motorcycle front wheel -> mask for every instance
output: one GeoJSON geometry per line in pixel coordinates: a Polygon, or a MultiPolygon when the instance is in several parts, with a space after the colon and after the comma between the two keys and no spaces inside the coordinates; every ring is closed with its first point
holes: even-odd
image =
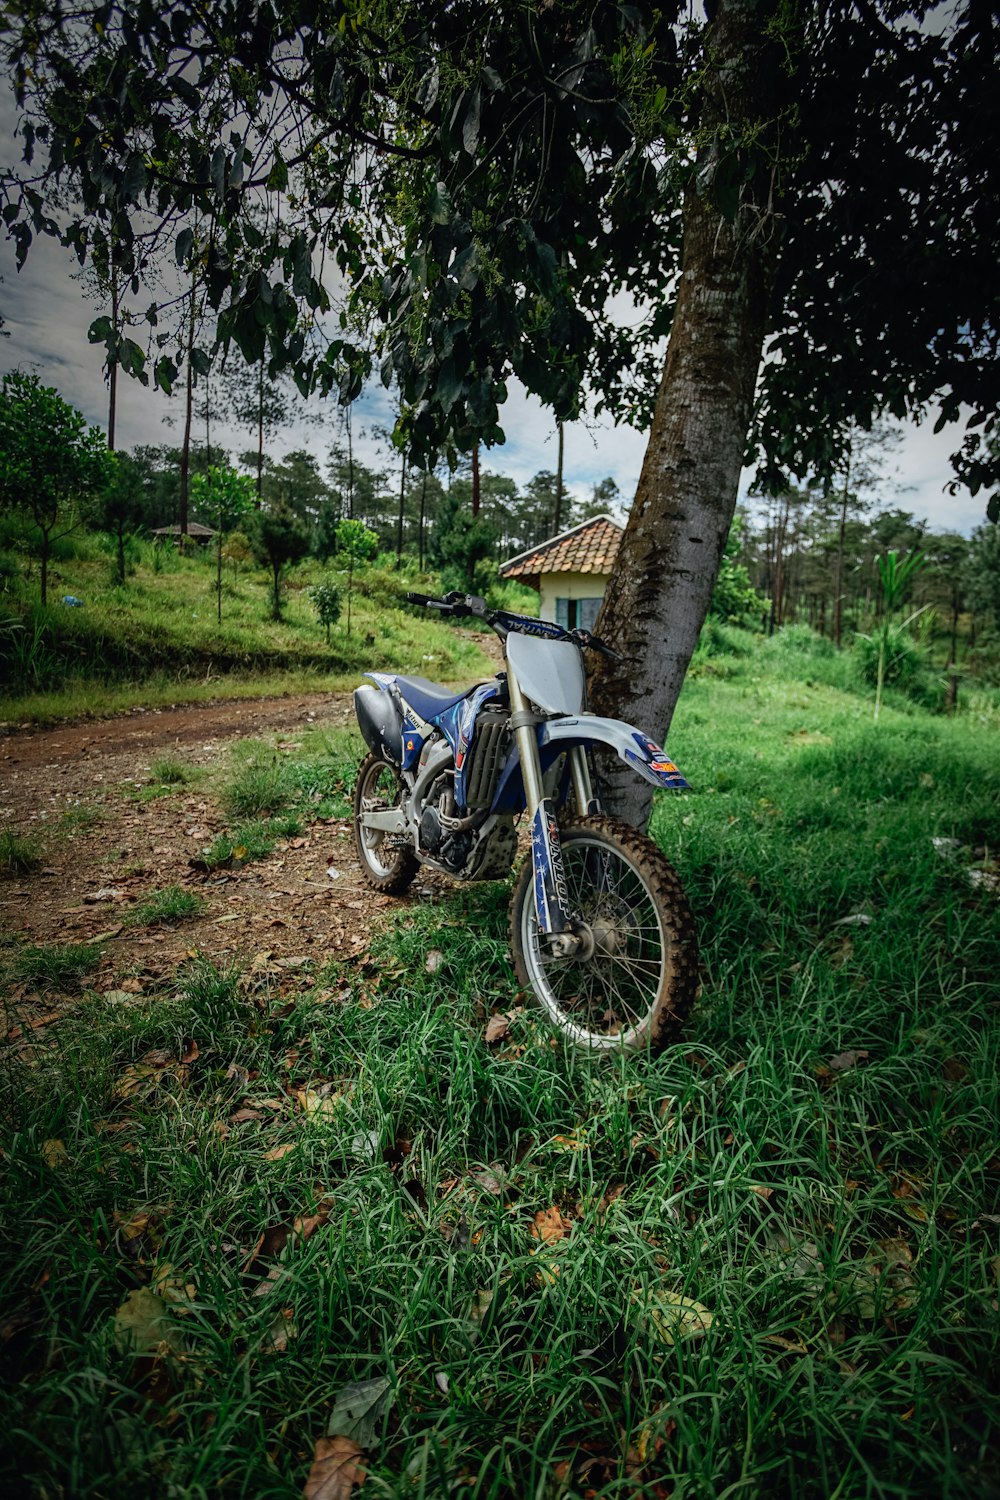
{"type": "Polygon", "coordinates": [[[697,949],[692,915],[677,873],[651,841],[627,825],[601,816],[569,820],[559,829],[569,906],[581,925],[583,946],[571,956],[553,955],[538,927],[533,894],[533,868],[530,857],[523,867],[511,902],[511,940],[517,979],[530,990],[556,1030],[573,1044],[592,1051],[659,1051],[681,1027],[697,991],[697,949]]]}
{"type": "Polygon", "coordinates": [[[378,754],[371,753],[361,762],[355,786],[353,828],[355,845],[362,871],[370,884],[380,891],[389,894],[398,894],[408,887],[420,867],[418,860],[402,835],[364,827],[361,820],[364,812],[389,811],[400,805],[405,788],[397,768],[378,754]]]}

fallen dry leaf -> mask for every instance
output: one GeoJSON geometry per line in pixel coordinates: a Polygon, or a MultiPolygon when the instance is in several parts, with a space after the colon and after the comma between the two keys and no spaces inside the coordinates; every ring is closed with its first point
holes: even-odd
{"type": "Polygon", "coordinates": [[[511,1023],[509,1017],[502,1014],[498,1014],[491,1017],[487,1025],[484,1038],[486,1043],[490,1045],[500,1040],[507,1035],[511,1023]]]}
{"type": "Polygon", "coordinates": [[[641,1319],[647,1330],[667,1346],[673,1346],[680,1338],[703,1336],[711,1326],[712,1314],[703,1304],[677,1293],[662,1290],[652,1294],[635,1291],[631,1300],[641,1308],[641,1319]]]}
{"type": "Polygon", "coordinates": [[[427,973],[432,974],[436,973],[444,961],[444,955],[442,951],[438,949],[433,949],[428,952],[425,963],[425,968],[427,973]]]}
{"type": "Polygon", "coordinates": [[[296,1091],[295,1097],[299,1103],[304,1113],[310,1118],[321,1117],[329,1118],[335,1114],[342,1097],[341,1093],[333,1093],[325,1094],[309,1088],[296,1091]]]}
{"type": "Polygon", "coordinates": [[[50,1168],[57,1168],[65,1164],[68,1160],[68,1154],[62,1139],[53,1138],[45,1141],[42,1150],[43,1159],[50,1168]]]}
{"type": "Polygon", "coordinates": [[[115,1343],[122,1352],[137,1355],[147,1355],[176,1349],[177,1332],[172,1326],[169,1305],[148,1287],[131,1291],[114,1315],[115,1343]]]}
{"type": "Polygon", "coordinates": [[[304,1500],[349,1500],[354,1487],[362,1485],[367,1472],[355,1462],[362,1456],[362,1449],[352,1439],[341,1436],[319,1438],[316,1444],[314,1459],[304,1487],[304,1500]]]}
{"type": "Polygon", "coordinates": [[[577,1152],[589,1149],[589,1143],[584,1132],[580,1131],[565,1135],[557,1135],[552,1138],[549,1144],[552,1149],[567,1152],[577,1152]]]}
{"type": "Polygon", "coordinates": [[[263,1154],[263,1159],[268,1160],[276,1161],[281,1159],[296,1149],[296,1143],[292,1142],[271,1149],[263,1154]]]}
{"type": "Polygon", "coordinates": [[[548,1209],[538,1211],[534,1216],[530,1232],[532,1236],[546,1244],[556,1242],[568,1236],[572,1229],[572,1222],[564,1219],[557,1206],[554,1205],[548,1209]]]}
{"type": "Polygon", "coordinates": [[[849,1070],[869,1060],[869,1052],[865,1050],[850,1050],[835,1055],[829,1059],[827,1065],[832,1072],[841,1072],[849,1070]]]}

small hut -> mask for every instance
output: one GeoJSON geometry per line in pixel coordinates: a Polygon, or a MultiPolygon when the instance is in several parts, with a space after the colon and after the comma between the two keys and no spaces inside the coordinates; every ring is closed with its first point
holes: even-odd
{"type": "Polygon", "coordinates": [[[568,628],[593,629],[624,530],[607,514],[589,520],[511,558],[500,566],[501,577],[514,579],[540,592],[540,617],[568,628]]]}
{"type": "MultiPolygon", "coordinates": [[[[186,534],[189,539],[200,546],[207,546],[216,534],[214,530],[196,522],[189,522],[186,534]]],[[[180,545],[181,528],[177,524],[154,529],[151,534],[159,543],[168,540],[180,545]]]]}

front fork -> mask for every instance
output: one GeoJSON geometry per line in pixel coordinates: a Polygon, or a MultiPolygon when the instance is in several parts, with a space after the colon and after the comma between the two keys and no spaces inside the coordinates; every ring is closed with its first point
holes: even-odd
{"type": "MultiPolygon", "coordinates": [[[[545,796],[536,731],[538,718],[531,710],[513,674],[509,671],[508,682],[512,712],[511,721],[519,756],[527,809],[531,822],[531,853],[534,874],[533,892],[540,933],[549,937],[549,949],[554,955],[563,956],[576,952],[580,945],[579,923],[572,912],[565,876],[555,802],[545,796]]],[[[597,811],[586,753],[581,745],[569,749],[570,773],[578,810],[589,812],[597,811]]]]}

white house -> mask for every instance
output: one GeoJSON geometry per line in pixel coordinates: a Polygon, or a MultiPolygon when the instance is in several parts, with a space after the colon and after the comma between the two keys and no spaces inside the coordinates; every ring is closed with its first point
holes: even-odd
{"type": "Polygon", "coordinates": [[[624,530],[609,515],[600,515],[517,555],[501,565],[500,574],[538,590],[540,594],[540,618],[558,623],[569,629],[580,627],[592,631],[624,530]]]}

